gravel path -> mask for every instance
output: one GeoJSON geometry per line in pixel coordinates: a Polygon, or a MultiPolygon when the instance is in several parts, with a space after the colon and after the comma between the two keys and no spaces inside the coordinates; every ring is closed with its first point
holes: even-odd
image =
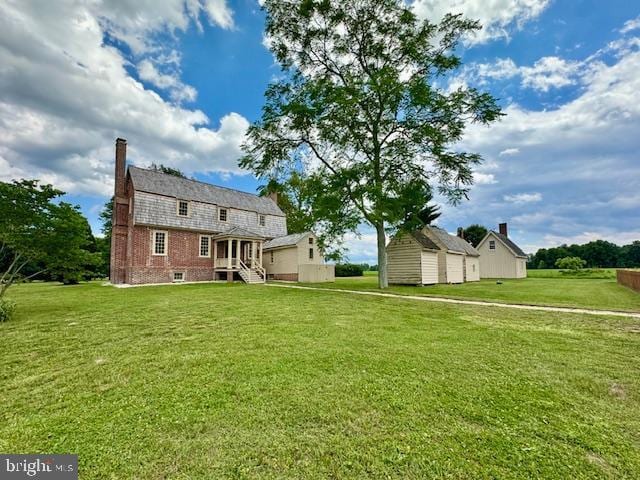
{"type": "Polygon", "coordinates": [[[400,295],[391,293],[387,293],[341,289],[310,287],[278,283],[267,283],[266,285],[270,287],[310,290],[329,292],[335,292],[348,293],[360,295],[415,300],[419,301],[483,306],[538,311],[585,314],[605,316],[630,317],[640,319],[640,313],[605,310],[599,310],[579,308],[542,306],[514,304],[493,302],[472,300],[463,300],[431,296],[400,295]]]}

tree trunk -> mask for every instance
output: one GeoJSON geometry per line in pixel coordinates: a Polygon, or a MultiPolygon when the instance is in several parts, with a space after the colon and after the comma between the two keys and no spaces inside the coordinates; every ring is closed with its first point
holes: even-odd
{"type": "Polygon", "coordinates": [[[384,222],[380,222],[376,224],[377,242],[378,270],[378,284],[379,288],[383,289],[388,287],[387,265],[386,244],[386,237],[384,227],[384,222]]]}

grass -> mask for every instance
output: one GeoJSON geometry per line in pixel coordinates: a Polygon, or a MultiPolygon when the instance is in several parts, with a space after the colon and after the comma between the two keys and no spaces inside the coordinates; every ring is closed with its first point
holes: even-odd
{"type": "Polygon", "coordinates": [[[636,478],[640,468],[640,320],[519,311],[483,307],[431,304],[406,300],[256,286],[213,284],[116,289],[93,284],[66,287],[50,284],[14,286],[9,296],[19,304],[16,318],[0,326],[0,452],[78,452],[82,479],[361,478],[546,478],[636,478]]]}
{"type": "MultiPolygon", "coordinates": [[[[552,306],[640,312],[640,294],[626,287],[617,284],[615,278],[573,278],[549,272],[559,271],[539,271],[525,279],[507,279],[498,281],[489,279],[461,284],[441,284],[425,286],[393,285],[389,287],[388,292],[404,295],[414,295],[437,296],[450,298],[480,300],[519,304],[552,306]]],[[[371,291],[379,291],[377,287],[377,272],[365,272],[365,276],[337,278],[335,283],[314,284],[315,287],[371,291]]]]}
{"type": "Polygon", "coordinates": [[[528,278],[570,278],[593,279],[616,279],[616,268],[605,268],[603,269],[582,269],[574,272],[569,270],[549,269],[528,269],[527,274],[528,278]]]}

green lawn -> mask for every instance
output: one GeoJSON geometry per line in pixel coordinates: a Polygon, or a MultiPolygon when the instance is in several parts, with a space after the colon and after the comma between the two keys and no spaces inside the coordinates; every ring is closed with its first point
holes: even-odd
{"type": "Polygon", "coordinates": [[[213,284],[116,289],[95,284],[65,287],[49,283],[12,287],[10,297],[18,303],[17,317],[0,326],[0,451],[78,453],[82,479],[361,478],[546,478],[638,478],[640,463],[640,323],[637,319],[504,310],[495,308],[437,304],[323,291],[306,291],[260,286],[213,284]]]}
{"type": "MultiPolygon", "coordinates": [[[[520,304],[557,306],[640,312],[640,294],[626,287],[617,284],[615,278],[574,278],[547,273],[546,276],[531,276],[525,279],[509,280],[484,280],[459,284],[442,284],[423,286],[391,285],[388,291],[395,294],[436,296],[520,304]]],[[[377,272],[365,272],[364,277],[353,277],[337,278],[335,283],[313,284],[314,287],[372,291],[379,291],[377,287],[377,272]]],[[[540,272],[558,272],[548,270],[540,272]]]]}
{"type": "Polygon", "coordinates": [[[561,278],[606,279],[616,279],[616,268],[606,268],[604,269],[584,269],[573,272],[565,270],[553,269],[529,269],[526,275],[530,278],[561,278]]]}

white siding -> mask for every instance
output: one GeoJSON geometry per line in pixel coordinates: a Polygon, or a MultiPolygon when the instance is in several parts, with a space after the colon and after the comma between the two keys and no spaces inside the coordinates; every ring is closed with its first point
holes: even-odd
{"type": "Polygon", "coordinates": [[[515,256],[496,236],[490,233],[488,238],[480,245],[478,249],[480,253],[480,272],[481,278],[526,278],[526,260],[515,256]],[[495,241],[495,251],[489,248],[491,240],[495,241]]]}
{"type": "Polygon", "coordinates": [[[446,283],[463,283],[464,279],[464,274],[463,265],[464,255],[447,253],[446,256],[446,277],[447,275],[446,283]]]}
{"type": "Polygon", "coordinates": [[[298,281],[302,283],[310,283],[333,282],[335,281],[335,265],[331,264],[306,264],[298,266],[298,281]]]}
{"type": "Polygon", "coordinates": [[[465,281],[469,282],[470,281],[480,281],[480,264],[479,257],[465,256],[465,281]]]}
{"type": "Polygon", "coordinates": [[[422,282],[421,264],[422,260],[421,256],[422,248],[412,236],[408,235],[401,235],[393,238],[386,248],[387,252],[387,260],[388,280],[390,284],[411,284],[416,285],[422,282]]]}
{"type": "Polygon", "coordinates": [[[438,283],[438,256],[436,252],[428,251],[421,251],[421,262],[422,284],[426,285],[430,284],[434,284],[438,283]]]}

